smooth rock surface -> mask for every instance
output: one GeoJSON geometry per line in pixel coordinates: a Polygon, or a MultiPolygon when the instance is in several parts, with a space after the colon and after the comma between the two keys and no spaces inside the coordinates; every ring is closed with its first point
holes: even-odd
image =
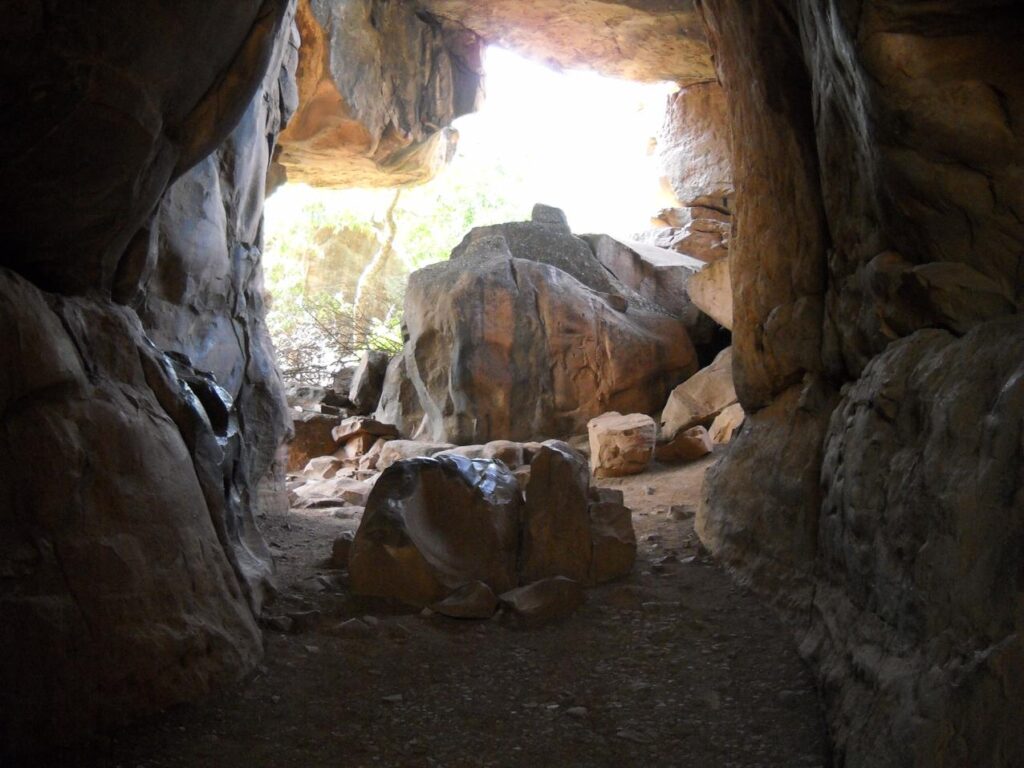
{"type": "Polygon", "coordinates": [[[711,453],[713,449],[713,441],[707,428],[699,425],[685,430],[680,430],[670,441],[658,445],[655,451],[655,458],[661,462],[692,461],[711,453]]]}

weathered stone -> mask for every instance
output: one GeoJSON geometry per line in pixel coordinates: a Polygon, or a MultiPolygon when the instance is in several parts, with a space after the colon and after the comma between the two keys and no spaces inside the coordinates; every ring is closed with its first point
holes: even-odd
{"type": "Polygon", "coordinates": [[[295,489],[291,494],[293,498],[292,506],[299,507],[320,507],[344,504],[359,506],[365,506],[372,487],[368,484],[355,479],[335,474],[332,478],[320,480],[310,480],[295,489]]]}
{"type": "Polygon", "coordinates": [[[500,595],[501,604],[511,610],[518,620],[532,625],[536,625],[566,618],[577,610],[585,601],[585,594],[579,582],[562,576],[556,576],[539,580],[500,595]]]}
{"type": "Polygon", "coordinates": [[[678,200],[684,205],[707,205],[728,209],[728,202],[733,194],[733,186],[731,134],[725,93],[717,81],[709,80],[682,88],[670,97],[664,124],[659,135],[657,148],[660,163],[678,200]]]}
{"type": "Polygon", "coordinates": [[[437,443],[408,440],[390,440],[382,447],[377,462],[377,469],[383,471],[399,460],[421,457],[431,457],[444,451],[456,448],[452,443],[437,443]]]}
{"type": "Polygon", "coordinates": [[[713,448],[713,442],[708,430],[703,426],[699,425],[676,433],[675,437],[665,443],[659,444],[655,450],[655,458],[662,462],[683,462],[696,460],[712,452],[713,448]]]}
{"type": "Polygon", "coordinates": [[[699,371],[674,389],[668,398],[661,416],[660,434],[663,439],[671,440],[679,432],[703,423],[710,423],[723,409],[736,402],[737,398],[732,379],[732,348],[727,348],[719,354],[711,365],[699,371]]]}
{"type": "Polygon", "coordinates": [[[412,440],[418,440],[423,437],[425,417],[417,394],[415,385],[407,373],[404,350],[391,359],[388,365],[382,386],[382,393],[374,416],[378,421],[395,425],[401,434],[412,440]]]}
{"type": "Polygon", "coordinates": [[[496,592],[503,592],[515,585],[521,499],[518,483],[501,464],[455,457],[410,459],[391,465],[377,481],[356,535],[349,566],[353,590],[358,594],[392,598],[416,607],[431,605],[470,581],[482,581],[496,592]]]}
{"type": "Polygon", "coordinates": [[[368,350],[363,353],[358,366],[353,376],[349,397],[360,414],[367,415],[377,410],[390,357],[387,353],[377,350],[368,350]]]}
{"type": "Polygon", "coordinates": [[[553,0],[496,0],[483,4],[469,0],[425,0],[424,6],[441,18],[455,20],[478,33],[489,43],[509,47],[537,60],[551,62],[561,69],[594,69],[609,75],[630,80],[689,82],[711,80],[714,76],[698,12],[691,1],[667,3],[650,0],[632,0],[628,2],[606,2],[591,0],[576,3],[570,8],[553,0]]]}
{"type": "Polygon", "coordinates": [[[700,272],[704,266],[704,262],[670,250],[635,241],[621,241],[605,234],[582,236],[590,245],[597,259],[625,285],[669,312],[687,321],[694,308],[688,297],[688,286],[690,278],[700,272]]]}
{"type": "Polygon", "coordinates": [[[487,619],[494,615],[498,607],[498,599],[491,587],[480,581],[473,581],[455,590],[441,601],[430,606],[434,612],[453,618],[470,619],[487,619]]]}
{"type": "Polygon", "coordinates": [[[738,402],[723,409],[714,420],[708,431],[713,442],[717,444],[729,443],[732,439],[735,432],[743,423],[746,415],[742,407],[738,402]]]}
{"type": "Polygon", "coordinates": [[[732,290],[728,259],[724,258],[706,266],[698,273],[691,278],[687,285],[687,291],[694,305],[725,328],[732,330],[732,290]]]}
{"type": "Polygon", "coordinates": [[[403,314],[409,337],[404,354],[407,373],[415,387],[425,419],[424,434],[434,440],[475,445],[496,438],[518,440],[550,435],[565,436],[582,432],[588,420],[606,411],[649,412],[661,406],[670,386],[695,369],[694,351],[679,320],[642,308],[647,302],[622,286],[599,263],[585,243],[549,224],[525,223],[495,227],[491,236],[474,229],[449,261],[419,270],[411,275],[403,314]],[[604,296],[609,292],[630,297],[626,313],[613,309],[604,296]],[[517,252],[548,263],[511,256],[517,252]],[[564,269],[591,283],[590,289],[564,269]]]}
{"type": "Polygon", "coordinates": [[[653,457],[658,428],[654,420],[645,414],[633,414],[623,415],[612,411],[592,419],[588,424],[591,470],[595,478],[614,477],[640,473],[645,470],[653,457]]]}
{"type": "Polygon", "coordinates": [[[289,472],[300,472],[313,459],[331,454],[336,450],[337,444],[332,435],[332,431],[338,423],[338,417],[323,414],[308,412],[293,412],[292,426],[294,434],[288,443],[288,461],[287,468],[289,472]]]}
{"type": "Polygon", "coordinates": [[[390,441],[386,438],[378,438],[369,449],[359,458],[358,465],[358,470],[371,471],[369,470],[378,471],[378,464],[385,445],[390,441]]]}
{"type": "Polygon", "coordinates": [[[320,456],[309,461],[302,470],[302,475],[307,479],[315,479],[320,480],[329,479],[335,476],[342,470],[346,469],[348,466],[347,462],[334,456],[320,456]]]}
{"type": "Polygon", "coordinates": [[[396,439],[400,437],[399,433],[394,425],[380,422],[365,416],[356,416],[344,419],[333,429],[331,434],[336,443],[343,444],[350,439],[362,435],[367,435],[376,438],[396,439]]]}
{"type": "Polygon", "coordinates": [[[577,455],[553,446],[545,446],[532,459],[523,515],[520,574],[523,582],[530,582],[555,576],[564,576],[579,582],[586,582],[589,576],[592,556],[592,537],[588,505],[589,473],[586,463],[577,455]]]}
{"type": "Polygon", "coordinates": [[[454,151],[458,133],[447,127],[455,118],[475,109],[481,89],[480,41],[463,27],[446,27],[411,4],[356,0],[339,4],[302,0],[298,5],[297,20],[301,37],[297,83],[299,105],[294,117],[280,137],[280,148],[275,158],[279,176],[320,186],[391,186],[426,181],[444,167],[454,151]]]}

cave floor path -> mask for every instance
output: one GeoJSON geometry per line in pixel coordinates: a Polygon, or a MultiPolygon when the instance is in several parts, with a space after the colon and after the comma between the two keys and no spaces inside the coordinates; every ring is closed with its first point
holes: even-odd
{"type": "Polygon", "coordinates": [[[794,768],[828,765],[827,740],[813,680],[797,656],[791,636],[762,601],[735,585],[723,570],[699,552],[692,519],[709,459],[675,468],[657,466],[643,475],[600,482],[623,491],[634,516],[639,544],[637,565],[629,578],[588,591],[586,605],[560,624],[521,630],[498,621],[464,621],[413,614],[373,613],[346,593],[345,574],[326,566],[334,537],[357,524],[317,510],[295,510],[260,521],[277,557],[282,593],[268,611],[279,614],[319,611],[319,618],[297,633],[265,630],[266,656],[260,668],[246,680],[196,706],[180,708],[120,733],[74,764],[100,768],[215,768],[407,766],[483,767],[624,766],[782,766],[794,768]],[[336,629],[343,620],[373,614],[367,635],[347,638],[336,629]]]}

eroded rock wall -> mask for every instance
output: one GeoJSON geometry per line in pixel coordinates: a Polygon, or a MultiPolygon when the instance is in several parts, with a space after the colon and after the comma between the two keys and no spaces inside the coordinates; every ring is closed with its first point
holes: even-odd
{"type": "Polygon", "coordinates": [[[272,141],[295,101],[294,77],[297,39],[292,37],[292,2],[260,3],[183,3],[170,10],[157,2],[97,10],[75,3],[52,15],[20,3],[6,26],[4,112],[19,118],[5,121],[0,230],[9,245],[0,258],[0,357],[0,600],[0,757],[50,747],[204,693],[251,670],[263,651],[255,620],[272,572],[269,553],[253,521],[259,486],[286,428],[282,390],[263,323],[260,259],[263,194],[272,141]]]}
{"type": "Polygon", "coordinates": [[[1024,761],[1024,745],[1012,720],[1024,696],[1020,559],[1023,521],[1020,423],[1024,420],[1020,265],[1024,247],[1021,192],[1024,16],[1016,3],[929,3],[706,0],[702,5],[732,121],[737,226],[730,246],[736,389],[749,417],[723,461],[710,474],[697,524],[703,540],[741,575],[792,611],[806,653],[821,677],[839,764],[848,766],[1016,765],[1024,761]]]}

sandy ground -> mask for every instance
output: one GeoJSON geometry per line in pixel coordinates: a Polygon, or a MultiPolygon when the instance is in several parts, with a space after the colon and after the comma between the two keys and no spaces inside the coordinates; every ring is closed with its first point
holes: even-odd
{"type": "Polygon", "coordinates": [[[387,612],[350,596],[345,574],[326,565],[334,537],[358,524],[317,510],[296,510],[261,521],[277,556],[281,594],[267,612],[297,618],[292,633],[265,629],[266,657],[261,668],[242,683],[198,705],[178,709],[119,734],[85,754],[52,758],[48,765],[79,765],[91,768],[234,767],[489,766],[540,768],[546,766],[687,766],[714,768],[732,766],[828,766],[826,735],[813,682],[795,653],[790,636],[761,601],[734,585],[720,568],[699,553],[691,521],[709,459],[681,467],[656,467],[642,475],[600,483],[622,489],[633,512],[640,552],[631,577],[588,591],[587,603],[574,616],[554,625],[525,631],[499,620],[469,621],[387,612]],[[346,619],[366,616],[371,627],[364,636],[346,637],[337,627],[346,619]]]}

